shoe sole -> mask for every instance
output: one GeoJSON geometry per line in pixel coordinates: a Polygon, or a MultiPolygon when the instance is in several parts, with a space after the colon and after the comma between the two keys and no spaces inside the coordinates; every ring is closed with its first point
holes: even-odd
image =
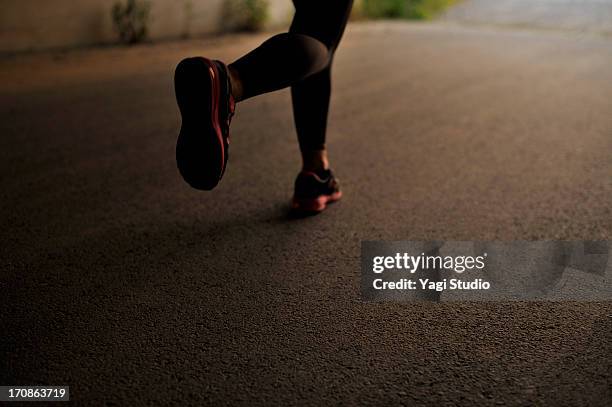
{"type": "Polygon", "coordinates": [[[194,188],[202,190],[211,190],[218,184],[225,167],[225,149],[223,135],[219,121],[220,78],[218,68],[214,62],[201,57],[183,59],[176,68],[174,80],[176,98],[182,118],[182,123],[176,146],[176,160],[179,171],[186,182],[194,188]]]}
{"type": "Polygon", "coordinates": [[[292,203],[292,210],[305,213],[319,213],[326,209],[327,205],[335,202],[341,199],[342,195],[342,191],[338,191],[333,194],[329,195],[322,195],[316,198],[307,199],[299,198],[293,198],[292,203]]]}

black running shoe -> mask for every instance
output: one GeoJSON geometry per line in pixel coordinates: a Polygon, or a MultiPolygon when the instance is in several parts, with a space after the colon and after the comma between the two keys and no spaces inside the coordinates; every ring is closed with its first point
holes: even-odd
{"type": "Polygon", "coordinates": [[[229,128],[235,107],[234,99],[231,94],[231,86],[227,68],[222,62],[210,60],[202,57],[186,58],[178,64],[175,73],[175,90],[177,102],[182,116],[182,124],[176,147],[176,156],[177,166],[185,181],[195,188],[203,190],[211,190],[216,186],[223,176],[228,160],[229,134],[229,128]]]}
{"type": "Polygon", "coordinates": [[[327,204],[337,201],[342,197],[338,181],[334,176],[331,170],[327,170],[320,174],[313,172],[301,172],[296,179],[294,196],[292,200],[292,209],[299,212],[312,213],[318,213],[323,211],[327,206],[327,204]]]}

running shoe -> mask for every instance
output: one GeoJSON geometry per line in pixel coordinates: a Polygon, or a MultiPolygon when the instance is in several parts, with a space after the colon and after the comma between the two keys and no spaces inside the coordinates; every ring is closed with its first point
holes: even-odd
{"type": "Polygon", "coordinates": [[[202,190],[211,190],[219,183],[227,167],[229,140],[229,127],[235,108],[227,67],[221,62],[199,57],[183,59],[177,66],[174,79],[176,98],[182,117],[182,124],[176,147],[176,159],[178,169],[185,181],[194,188],[202,190]]]}
{"type": "Polygon", "coordinates": [[[303,171],[296,177],[294,196],[292,200],[292,209],[299,212],[308,213],[318,213],[323,211],[327,206],[327,204],[337,201],[342,197],[338,181],[334,176],[330,169],[318,174],[314,172],[303,171]]]}

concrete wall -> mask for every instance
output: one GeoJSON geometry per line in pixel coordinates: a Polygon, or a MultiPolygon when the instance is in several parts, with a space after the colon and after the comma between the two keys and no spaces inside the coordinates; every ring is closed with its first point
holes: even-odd
{"type": "MultiPolygon", "coordinates": [[[[0,0],[0,52],[12,52],[110,43],[117,42],[117,37],[114,31],[110,14],[112,6],[116,0],[0,0]]],[[[154,39],[176,38],[187,35],[195,36],[222,31],[223,23],[221,16],[224,0],[151,0],[151,12],[149,38],[154,39]]],[[[290,0],[268,0],[270,7],[270,26],[286,25],[294,9],[290,0]]]]}

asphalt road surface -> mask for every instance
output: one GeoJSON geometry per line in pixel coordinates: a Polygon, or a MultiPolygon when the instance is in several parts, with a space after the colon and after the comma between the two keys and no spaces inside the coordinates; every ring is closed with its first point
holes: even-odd
{"type": "Polygon", "coordinates": [[[464,405],[574,405],[609,406],[612,402],[612,303],[363,303],[358,295],[361,240],[610,239],[612,228],[612,42],[606,36],[572,36],[564,32],[518,31],[401,23],[352,24],[337,54],[329,138],[331,159],[346,196],[321,216],[294,220],[287,211],[299,160],[287,90],[241,103],[233,124],[229,168],[220,186],[212,194],[191,190],[180,178],[174,163],[174,148],[180,120],[173,96],[172,71],[181,56],[200,54],[230,60],[258,44],[265,36],[239,36],[210,40],[9,57],[1,60],[0,178],[1,182],[0,385],[69,385],[72,399],[93,405],[261,405],[265,404],[464,405]]]}

